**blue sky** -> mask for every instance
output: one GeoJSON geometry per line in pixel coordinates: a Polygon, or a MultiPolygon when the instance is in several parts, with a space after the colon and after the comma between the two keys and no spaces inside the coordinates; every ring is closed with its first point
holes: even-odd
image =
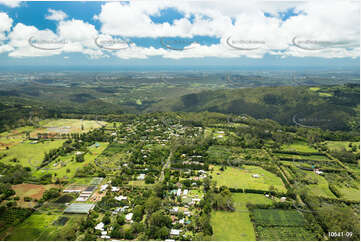
{"type": "Polygon", "coordinates": [[[281,69],[315,67],[336,69],[359,69],[359,3],[340,1],[330,2],[329,6],[321,5],[316,2],[265,2],[245,3],[205,1],[175,1],[169,4],[158,0],[151,3],[145,1],[129,2],[22,2],[9,4],[0,0],[0,61],[1,69],[29,66],[62,66],[66,67],[87,66],[93,68],[105,66],[133,67],[152,66],[185,66],[198,68],[204,66],[244,68],[250,67],[255,68],[270,67],[281,69]]]}

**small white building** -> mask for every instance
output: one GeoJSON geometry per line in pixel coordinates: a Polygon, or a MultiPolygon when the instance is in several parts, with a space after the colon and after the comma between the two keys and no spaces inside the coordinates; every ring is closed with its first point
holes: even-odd
{"type": "Polygon", "coordinates": [[[102,230],[100,231],[104,230],[104,224],[105,223],[101,222],[100,223],[96,225],[94,229],[97,230],[102,230]]]}
{"type": "Polygon", "coordinates": [[[101,192],[107,189],[108,185],[109,184],[105,184],[101,186],[100,189],[101,192]]]}
{"type": "Polygon", "coordinates": [[[127,221],[131,221],[133,216],[133,213],[128,213],[125,217],[127,221]]]}
{"type": "Polygon", "coordinates": [[[140,175],[136,178],[139,180],[144,180],[145,178],[145,174],[138,174],[140,175]]]}
{"type": "Polygon", "coordinates": [[[118,201],[127,200],[127,197],[125,196],[120,195],[114,198],[114,199],[118,201]]]}
{"type": "Polygon", "coordinates": [[[170,234],[171,235],[175,236],[179,236],[181,231],[183,230],[173,229],[171,229],[170,234]]]}
{"type": "Polygon", "coordinates": [[[118,187],[113,187],[112,185],[111,191],[113,192],[117,192],[121,189],[118,187]]]}
{"type": "Polygon", "coordinates": [[[178,207],[174,207],[169,211],[172,213],[178,213],[179,209],[178,207]]]}
{"type": "Polygon", "coordinates": [[[183,192],[183,194],[185,197],[188,193],[188,190],[186,188],[183,192]]]}
{"type": "Polygon", "coordinates": [[[261,176],[258,174],[253,174],[252,177],[255,178],[259,178],[261,176]]]}
{"type": "Polygon", "coordinates": [[[177,196],[180,196],[182,192],[183,191],[179,188],[177,191],[177,196]]]}

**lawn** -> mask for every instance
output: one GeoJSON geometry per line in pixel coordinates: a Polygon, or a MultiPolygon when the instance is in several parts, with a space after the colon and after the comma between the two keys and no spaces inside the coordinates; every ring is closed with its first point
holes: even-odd
{"type": "Polygon", "coordinates": [[[233,199],[235,208],[235,212],[216,211],[212,211],[211,220],[211,224],[213,228],[213,235],[212,240],[221,241],[252,241],[256,240],[256,238],[253,225],[250,219],[248,210],[246,206],[247,203],[262,204],[271,204],[272,200],[268,199],[263,195],[257,194],[253,194],[233,193],[233,199]]]}
{"type": "Polygon", "coordinates": [[[10,149],[1,153],[7,153],[7,157],[6,157],[1,160],[9,162],[12,158],[17,158],[20,162],[21,165],[29,167],[36,167],[41,164],[44,157],[44,153],[62,146],[62,145],[65,140],[60,140],[50,141],[46,141],[33,144],[29,141],[25,141],[10,148],[10,149]]]}
{"type": "Polygon", "coordinates": [[[286,192],[286,189],[282,181],[279,177],[272,173],[263,169],[263,168],[255,166],[244,166],[243,168],[227,167],[224,171],[220,171],[221,166],[214,166],[214,171],[210,174],[212,175],[212,179],[216,181],[218,186],[226,186],[232,188],[245,188],[252,189],[269,190],[270,186],[274,186],[278,191],[282,192],[286,192]],[[255,178],[251,176],[257,174],[261,177],[255,178]],[[219,173],[219,175],[216,174],[219,173]]]}
{"type": "Polygon", "coordinates": [[[303,141],[299,141],[292,144],[282,145],[281,150],[288,151],[305,152],[319,152],[319,151],[312,147],[307,144],[307,143],[303,141]]]}

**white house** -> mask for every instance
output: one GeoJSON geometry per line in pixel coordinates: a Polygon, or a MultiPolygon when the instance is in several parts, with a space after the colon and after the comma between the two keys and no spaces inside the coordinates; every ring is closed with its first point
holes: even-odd
{"type": "Polygon", "coordinates": [[[105,190],[106,190],[106,189],[108,186],[108,184],[105,184],[101,186],[100,189],[101,192],[105,190]]]}
{"type": "Polygon", "coordinates": [[[140,175],[136,178],[139,180],[144,180],[145,178],[145,174],[138,174],[140,175]]]}
{"type": "Polygon", "coordinates": [[[133,216],[133,213],[128,213],[125,217],[127,221],[131,221],[133,216]]]}
{"type": "Polygon", "coordinates": [[[182,192],[180,188],[177,190],[177,196],[180,196],[182,192]]]}
{"type": "Polygon", "coordinates": [[[96,225],[94,229],[97,230],[103,230],[104,228],[104,224],[105,223],[101,222],[100,223],[96,225]]]}
{"type": "Polygon", "coordinates": [[[117,192],[121,189],[118,187],[113,187],[112,185],[111,191],[113,192],[117,192]]]}
{"type": "Polygon", "coordinates": [[[170,235],[179,236],[179,235],[182,230],[175,229],[171,229],[170,234],[170,235]]]}
{"type": "Polygon", "coordinates": [[[125,196],[120,195],[114,198],[114,199],[118,200],[116,201],[127,200],[127,197],[125,196]]]}

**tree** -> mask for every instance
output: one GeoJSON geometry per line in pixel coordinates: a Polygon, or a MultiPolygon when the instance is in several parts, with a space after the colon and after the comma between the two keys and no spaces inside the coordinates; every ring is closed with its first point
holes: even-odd
{"type": "Polygon", "coordinates": [[[117,222],[119,225],[123,225],[125,222],[125,218],[124,214],[119,214],[117,217],[117,222]]]}
{"type": "Polygon", "coordinates": [[[145,210],[150,214],[156,211],[160,208],[161,208],[162,202],[160,198],[158,197],[152,196],[148,198],[145,204],[145,210]]]}
{"type": "Polygon", "coordinates": [[[139,205],[136,205],[133,210],[133,220],[137,222],[140,222],[141,221],[143,217],[143,213],[144,209],[143,206],[139,205]]]}

